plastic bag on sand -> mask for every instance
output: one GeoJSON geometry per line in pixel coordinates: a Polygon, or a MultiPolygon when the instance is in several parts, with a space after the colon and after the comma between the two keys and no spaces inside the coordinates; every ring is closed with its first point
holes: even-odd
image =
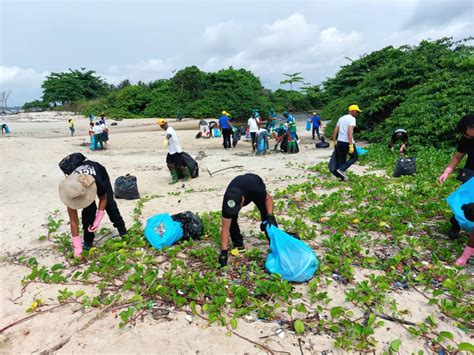
{"type": "Polygon", "coordinates": [[[306,120],[306,131],[310,131],[311,129],[311,122],[310,120],[306,120]]]}
{"type": "Polygon", "coordinates": [[[394,171],[394,177],[399,177],[405,175],[411,175],[415,174],[416,170],[416,158],[412,157],[413,158],[399,158],[396,163],[396,165],[394,171]]]}
{"type": "Polygon", "coordinates": [[[364,148],[358,147],[356,147],[357,154],[360,156],[361,156],[365,155],[368,151],[369,150],[364,148]]]}
{"type": "Polygon", "coordinates": [[[121,176],[116,179],[114,185],[114,194],[116,198],[121,198],[131,200],[140,198],[137,182],[137,178],[129,174],[124,175],[126,176],[121,176]]]}
{"type": "Polygon", "coordinates": [[[265,265],[268,272],[279,274],[284,280],[296,282],[305,282],[311,279],[315,273],[318,267],[318,260],[316,255],[312,249],[304,242],[293,237],[270,224],[267,228],[267,232],[270,240],[270,246],[271,252],[268,256],[265,265]]]}
{"type": "Polygon", "coordinates": [[[173,220],[169,214],[160,214],[152,216],[148,219],[146,224],[145,231],[145,236],[150,243],[153,247],[159,250],[165,247],[170,246],[181,239],[183,236],[183,230],[180,223],[173,220]]]}
{"type": "Polygon", "coordinates": [[[335,148],[330,159],[329,164],[328,162],[328,167],[329,171],[333,174],[336,172],[337,168],[337,162],[336,151],[335,148]]]}
{"type": "Polygon", "coordinates": [[[467,230],[465,231],[470,232],[474,230],[474,222],[467,220],[461,207],[465,204],[474,203],[474,178],[472,178],[469,180],[448,196],[446,200],[452,210],[455,217],[462,229],[467,230]]]}

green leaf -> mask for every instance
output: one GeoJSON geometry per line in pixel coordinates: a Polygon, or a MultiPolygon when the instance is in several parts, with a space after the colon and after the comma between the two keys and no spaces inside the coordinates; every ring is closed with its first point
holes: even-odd
{"type": "Polygon", "coordinates": [[[474,352],[474,345],[470,343],[464,342],[463,342],[458,345],[458,349],[459,351],[463,351],[474,352]]]}
{"type": "Polygon", "coordinates": [[[296,311],[303,313],[307,313],[307,310],[304,304],[302,303],[300,303],[295,307],[296,311]]]}
{"type": "Polygon", "coordinates": [[[237,320],[234,318],[233,317],[230,321],[230,324],[233,330],[234,328],[234,331],[237,327],[237,320]]]}
{"type": "Polygon", "coordinates": [[[305,326],[303,322],[304,321],[299,320],[295,320],[293,324],[295,332],[298,334],[303,334],[305,330],[305,326]]]}
{"type": "Polygon", "coordinates": [[[451,340],[454,340],[454,335],[450,332],[446,331],[442,331],[438,334],[441,336],[445,338],[447,338],[451,340]]]}
{"type": "Polygon", "coordinates": [[[343,307],[337,306],[332,308],[331,307],[330,313],[332,318],[336,318],[343,314],[344,314],[345,311],[343,307]]]}
{"type": "Polygon", "coordinates": [[[393,340],[390,344],[390,351],[396,353],[398,352],[401,344],[401,340],[399,339],[395,339],[397,340],[393,340]]]}

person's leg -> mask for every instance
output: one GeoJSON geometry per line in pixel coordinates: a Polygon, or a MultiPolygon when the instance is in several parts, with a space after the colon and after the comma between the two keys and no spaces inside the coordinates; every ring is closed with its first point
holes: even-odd
{"type": "Polygon", "coordinates": [[[354,145],[354,153],[348,156],[351,158],[341,166],[338,169],[342,171],[345,171],[353,164],[358,160],[358,155],[357,151],[354,145]]]}
{"type": "Polygon", "coordinates": [[[99,139],[99,135],[97,134],[95,134],[93,135],[94,139],[94,150],[97,150],[98,149],[99,139]]]}
{"type": "Polygon", "coordinates": [[[454,215],[453,215],[450,220],[451,226],[450,230],[448,232],[448,237],[451,239],[455,239],[459,238],[460,235],[459,235],[461,228],[459,224],[454,215]]]}
{"type": "Polygon", "coordinates": [[[312,130],[312,138],[314,141],[315,137],[315,132],[317,128],[313,125],[312,130]]]}
{"type": "Polygon", "coordinates": [[[337,141],[336,146],[336,155],[337,165],[337,169],[339,169],[345,164],[347,160],[347,156],[349,148],[349,144],[345,142],[337,141]]]}
{"type": "Polygon", "coordinates": [[[82,215],[82,222],[84,237],[84,245],[83,249],[86,250],[90,249],[93,245],[94,238],[95,236],[94,232],[89,232],[88,229],[89,226],[92,225],[95,219],[97,208],[95,201],[92,204],[82,210],[81,217],[82,215]]]}
{"type": "Polygon", "coordinates": [[[174,159],[172,154],[171,156],[168,152],[166,159],[167,166],[169,170],[171,175],[171,179],[169,183],[169,184],[173,184],[178,182],[179,180],[177,171],[176,166],[174,163],[174,159]]]}
{"type": "Polygon", "coordinates": [[[470,232],[468,240],[467,245],[464,250],[462,255],[457,259],[456,264],[456,265],[461,266],[465,266],[472,255],[474,255],[474,232],[470,232]]]}
{"type": "Polygon", "coordinates": [[[231,240],[232,240],[234,249],[235,248],[244,248],[243,238],[240,232],[240,229],[238,223],[238,216],[236,216],[232,218],[230,229],[231,240]]]}
{"type": "Polygon", "coordinates": [[[321,139],[320,134],[319,127],[320,126],[316,127],[316,131],[318,138],[319,141],[321,139]]]}
{"type": "Polygon", "coordinates": [[[121,215],[116,202],[114,198],[113,191],[109,180],[107,188],[107,199],[106,212],[109,218],[113,225],[118,231],[121,236],[127,234],[127,230],[125,226],[125,223],[121,215]]]}
{"type": "Polygon", "coordinates": [[[250,135],[251,135],[251,139],[252,149],[254,153],[256,149],[256,134],[255,132],[251,132],[250,135]]]}

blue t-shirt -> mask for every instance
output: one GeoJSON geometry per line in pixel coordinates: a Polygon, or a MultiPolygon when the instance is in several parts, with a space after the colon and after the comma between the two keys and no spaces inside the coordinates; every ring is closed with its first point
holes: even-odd
{"type": "Polygon", "coordinates": [[[222,115],[219,119],[219,124],[221,128],[222,129],[231,128],[230,121],[229,117],[225,115],[222,115]]]}
{"type": "Polygon", "coordinates": [[[319,127],[321,124],[321,118],[317,115],[316,115],[312,117],[312,123],[314,127],[319,127]]]}
{"type": "Polygon", "coordinates": [[[294,117],[290,114],[291,115],[288,115],[287,121],[288,125],[296,123],[296,121],[294,117]]]}

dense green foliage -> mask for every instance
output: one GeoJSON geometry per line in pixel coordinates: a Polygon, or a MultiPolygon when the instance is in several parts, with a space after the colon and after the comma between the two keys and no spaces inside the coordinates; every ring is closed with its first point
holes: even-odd
{"type": "Polygon", "coordinates": [[[93,99],[105,95],[108,90],[108,86],[103,79],[95,75],[95,71],[82,69],[80,70],[70,70],[68,72],[56,73],[51,73],[42,84],[43,92],[42,102],[52,104],[60,103],[63,104],[81,100],[93,99]]]}
{"type": "Polygon", "coordinates": [[[328,132],[332,129],[338,117],[346,113],[347,107],[353,103],[359,104],[363,111],[358,118],[358,136],[377,142],[387,140],[394,128],[402,127],[408,130],[414,143],[439,146],[444,143],[453,144],[456,137],[455,126],[461,116],[473,110],[474,98],[472,91],[474,84],[474,57],[473,48],[461,42],[453,42],[447,38],[436,41],[423,41],[416,47],[403,46],[399,48],[388,47],[364,56],[341,68],[334,78],[328,79],[324,84],[324,101],[328,103],[323,108],[323,117],[332,120],[332,125],[328,125],[328,132]]]}

